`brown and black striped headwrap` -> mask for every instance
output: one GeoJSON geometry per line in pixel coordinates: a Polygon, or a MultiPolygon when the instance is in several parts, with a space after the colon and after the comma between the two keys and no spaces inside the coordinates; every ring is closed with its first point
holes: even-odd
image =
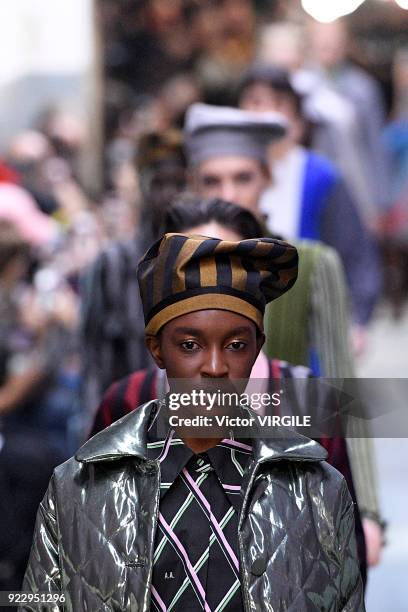
{"type": "Polygon", "coordinates": [[[184,314],[207,309],[218,309],[231,311],[249,318],[262,330],[265,305],[280,296],[292,287],[297,278],[298,266],[298,255],[295,247],[285,242],[270,238],[253,239],[234,242],[199,236],[187,236],[175,233],[165,235],[151,247],[139,263],[138,277],[145,317],[146,334],[154,335],[169,321],[184,314]]]}

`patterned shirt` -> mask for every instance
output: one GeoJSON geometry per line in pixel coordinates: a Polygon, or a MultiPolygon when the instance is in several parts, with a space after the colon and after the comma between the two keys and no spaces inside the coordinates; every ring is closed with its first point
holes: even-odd
{"type": "Polygon", "coordinates": [[[165,439],[158,435],[157,419],[149,426],[147,447],[149,458],[160,461],[161,476],[158,527],[156,532],[151,597],[151,610],[169,611],[178,610],[217,612],[243,612],[240,584],[238,543],[237,539],[238,519],[241,503],[241,480],[247,462],[252,452],[252,447],[243,440],[224,439],[215,447],[196,455],[175,434],[175,430],[169,430],[165,439]]]}

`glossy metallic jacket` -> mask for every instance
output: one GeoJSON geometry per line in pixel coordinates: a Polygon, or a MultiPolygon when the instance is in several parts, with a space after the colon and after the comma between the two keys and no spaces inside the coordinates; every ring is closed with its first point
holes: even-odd
{"type": "MultiPolygon", "coordinates": [[[[66,607],[56,605],[46,610],[80,612],[130,611],[145,612],[150,611],[150,589],[155,533],[158,515],[160,471],[159,464],[146,458],[146,428],[154,402],[149,402],[102,431],[82,446],[75,457],[56,468],[45,497],[39,508],[33,545],[23,587],[27,591],[66,592],[66,607]]],[[[355,546],[353,505],[343,477],[325,462],[325,451],[316,443],[294,432],[282,432],[280,439],[254,440],[254,457],[250,460],[243,478],[243,501],[238,533],[242,590],[245,612],[318,612],[364,612],[363,593],[355,546]]],[[[38,610],[42,608],[26,605],[23,610],[38,610]]]]}

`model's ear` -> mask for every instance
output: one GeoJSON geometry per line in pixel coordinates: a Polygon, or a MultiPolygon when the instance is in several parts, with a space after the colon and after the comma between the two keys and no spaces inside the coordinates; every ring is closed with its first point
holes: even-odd
{"type": "Polygon", "coordinates": [[[151,355],[157,366],[161,369],[165,369],[164,363],[162,358],[161,349],[161,344],[160,335],[146,335],[145,340],[146,345],[151,355]]]}

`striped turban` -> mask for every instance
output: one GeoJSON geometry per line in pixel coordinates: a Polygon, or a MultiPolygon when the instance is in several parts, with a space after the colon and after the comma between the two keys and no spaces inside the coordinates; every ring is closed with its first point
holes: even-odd
{"type": "Polygon", "coordinates": [[[279,297],[293,286],[297,278],[298,266],[298,255],[295,247],[285,242],[270,238],[249,239],[235,242],[200,236],[187,236],[176,233],[167,233],[152,246],[140,262],[138,268],[138,278],[145,318],[146,334],[155,335],[169,321],[179,316],[201,310],[218,309],[230,311],[244,316],[251,320],[262,330],[264,310],[267,303],[279,297]]]}

